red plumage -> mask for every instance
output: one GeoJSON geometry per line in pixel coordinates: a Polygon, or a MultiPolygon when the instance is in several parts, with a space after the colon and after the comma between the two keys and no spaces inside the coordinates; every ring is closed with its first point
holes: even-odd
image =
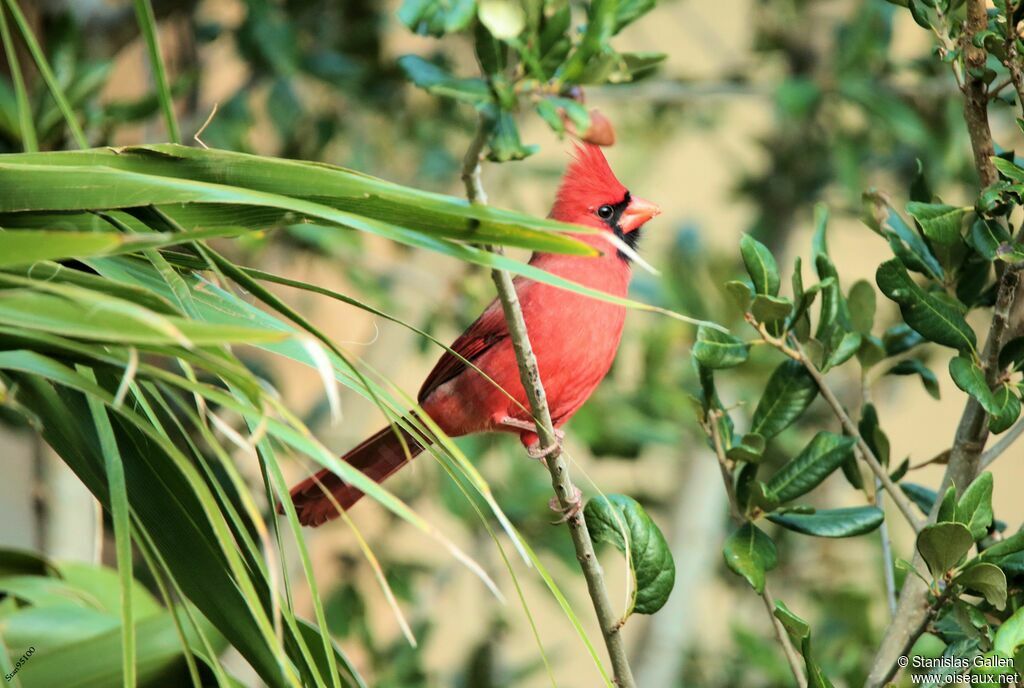
{"type": "MultiPolygon", "coordinates": [[[[528,447],[538,441],[535,432],[520,426],[529,421],[528,405],[500,304],[496,299],[452,345],[453,349],[492,379],[487,379],[446,350],[425,381],[417,397],[422,411],[450,436],[492,431],[515,432],[528,447]]],[[[560,427],[581,407],[609,370],[619,344],[626,308],[519,277],[514,281],[555,426],[560,427]]],[[[654,205],[630,195],[611,170],[599,147],[583,144],[565,173],[550,216],[555,219],[617,234],[628,243],[635,243],[636,231],[660,210],[654,205]]],[[[581,284],[620,297],[627,295],[631,265],[600,233],[572,235],[603,252],[598,258],[536,252],[529,264],[581,284]]],[[[339,515],[324,490],[330,491],[343,509],[349,509],[363,494],[325,469],[294,487],[291,494],[302,524],[315,526],[339,515]]],[[[365,441],[342,458],[379,483],[424,449],[404,430],[408,456],[394,430],[389,427],[365,441]]]]}

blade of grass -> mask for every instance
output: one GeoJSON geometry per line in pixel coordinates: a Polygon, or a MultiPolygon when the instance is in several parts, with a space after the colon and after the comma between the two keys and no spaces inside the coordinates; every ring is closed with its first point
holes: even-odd
{"type": "Polygon", "coordinates": [[[38,152],[38,143],[32,117],[32,113],[17,53],[17,49],[11,36],[6,16],[6,10],[0,4],[0,32],[14,87],[19,116],[19,126],[23,148],[27,152],[38,152]]]}
{"type": "Polygon", "coordinates": [[[135,0],[135,10],[139,26],[146,43],[149,54],[151,67],[156,85],[156,90],[164,116],[169,138],[172,143],[180,143],[180,132],[174,110],[172,93],[167,78],[166,71],[160,48],[158,34],[155,17],[150,0],[135,0]]]}
{"type": "MultiPolygon", "coordinates": [[[[116,560],[121,583],[123,685],[127,688],[134,688],[136,681],[135,627],[132,605],[133,570],[130,515],[123,461],[107,412],[101,401],[90,395],[87,400],[93,419],[106,469],[116,548],[116,560]]],[[[95,384],[96,379],[92,369],[78,364],[78,373],[95,384]]]]}
{"type": "Polygon", "coordinates": [[[63,92],[58,83],[42,50],[18,5],[15,0],[4,0],[36,64],[37,68],[64,117],[70,131],[78,146],[83,149],[88,148],[88,142],[63,92]]]}

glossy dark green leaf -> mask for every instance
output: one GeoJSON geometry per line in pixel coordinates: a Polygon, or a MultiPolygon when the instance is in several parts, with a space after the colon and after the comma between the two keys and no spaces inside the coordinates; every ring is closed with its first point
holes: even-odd
{"type": "Polygon", "coordinates": [[[904,323],[900,323],[887,329],[883,335],[882,342],[885,351],[888,356],[895,356],[910,350],[926,341],[921,335],[904,323]]]}
{"type": "Polygon", "coordinates": [[[692,349],[692,354],[703,366],[713,369],[729,368],[743,363],[748,358],[749,345],[734,336],[706,326],[698,327],[697,337],[692,349]]]}
{"type": "Polygon", "coordinates": [[[766,573],[778,564],[776,546],[770,537],[751,523],[746,523],[724,540],[723,553],[726,564],[733,572],[743,577],[759,593],[763,593],[766,573]]]}
{"type": "Polygon", "coordinates": [[[917,538],[917,549],[925,561],[933,577],[938,579],[955,566],[967,553],[975,541],[967,527],[960,523],[950,522],[943,522],[927,526],[920,531],[917,538]]]}
{"type": "Polygon", "coordinates": [[[992,393],[996,411],[989,416],[989,429],[994,434],[999,434],[1010,428],[1021,415],[1021,402],[1011,385],[1003,383],[992,393]]]}
{"type": "Polygon", "coordinates": [[[836,331],[836,337],[837,341],[834,346],[830,346],[822,368],[822,372],[826,372],[837,366],[841,365],[852,358],[860,350],[862,342],[862,335],[858,332],[841,332],[836,331]]]}
{"type": "Polygon", "coordinates": [[[1010,236],[1005,227],[999,221],[979,217],[971,224],[970,242],[977,252],[988,260],[995,260],[1000,253],[1004,244],[1010,241],[1010,236]]]}
{"type": "Polygon", "coordinates": [[[818,393],[818,388],[813,378],[798,361],[788,360],[778,366],[770,377],[753,415],[751,431],[769,440],[790,425],[805,411],[818,393]]]}
{"type": "Polygon", "coordinates": [[[760,461],[765,448],[765,441],[763,437],[755,433],[748,433],[742,437],[739,443],[734,445],[727,450],[727,455],[731,460],[755,463],[760,461]]]}
{"type": "Polygon", "coordinates": [[[417,55],[406,55],[398,58],[398,64],[409,79],[417,86],[435,95],[448,97],[476,104],[486,103],[492,101],[492,95],[485,82],[478,78],[459,78],[445,71],[440,67],[417,55]]]}
{"type": "Polygon", "coordinates": [[[887,436],[881,428],[876,407],[871,403],[865,403],[862,409],[861,417],[858,423],[858,429],[861,436],[883,466],[888,466],[890,459],[890,444],[887,436]]]}
{"type": "Polygon", "coordinates": [[[925,389],[929,395],[936,399],[940,399],[940,392],[938,380],[936,376],[922,361],[915,359],[904,359],[889,369],[885,374],[902,376],[911,375],[918,375],[925,389]]]}
{"type": "Polygon", "coordinates": [[[980,562],[970,566],[953,580],[953,583],[961,585],[970,591],[983,595],[988,602],[997,609],[1001,610],[1005,608],[1007,599],[1007,580],[1003,571],[996,565],[984,562],[980,562]]]}
{"type": "Polygon", "coordinates": [[[778,296],[780,281],[777,264],[770,251],[761,243],[748,234],[741,236],[740,249],[742,258],[749,276],[755,288],[756,293],[771,296],[778,296]]]}
{"type": "Polygon", "coordinates": [[[753,297],[751,287],[745,282],[735,280],[727,282],[724,286],[726,291],[729,296],[742,312],[746,312],[750,307],[753,297]]]}
{"type": "Polygon", "coordinates": [[[776,601],[773,615],[781,622],[792,642],[798,649],[804,659],[807,680],[809,688],[833,688],[833,684],[829,680],[813,658],[811,648],[811,633],[809,624],[791,611],[780,601],[776,601]]]}
{"type": "Polygon", "coordinates": [[[1016,533],[1000,541],[993,544],[984,550],[980,555],[983,560],[993,561],[1024,551],[1024,530],[1021,530],[1016,533]]]}
{"type": "Polygon", "coordinates": [[[949,372],[956,386],[971,396],[989,413],[997,413],[1001,409],[996,405],[996,400],[986,381],[984,371],[970,358],[959,356],[951,359],[949,365],[949,372]]]}
{"type": "Polygon", "coordinates": [[[785,320],[789,316],[793,309],[793,305],[788,298],[759,294],[754,297],[750,310],[756,321],[770,324],[785,320]]]}
{"type": "Polygon", "coordinates": [[[852,456],[855,439],[823,431],[816,434],[802,451],[778,470],[767,483],[768,490],[781,502],[790,501],[807,493],[822,482],[846,460],[852,456]]]}
{"type": "Polygon", "coordinates": [[[945,492],[940,503],[936,519],[937,522],[956,521],[957,492],[954,485],[950,485],[945,492]]]}
{"type": "Polygon", "coordinates": [[[962,237],[962,226],[964,218],[971,208],[967,207],[958,207],[941,204],[910,202],[906,210],[915,218],[930,242],[933,253],[947,272],[959,266],[964,257],[966,250],[962,237]]]}
{"type": "Polygon", "coordinates": [[[993,478],[991,473],[986,471],[977,477],[964,491],[957,502],[955,514],[955,521],[964,524],[969,530],[975,541],[982,539],[988,532],[994,518],[992,506],[993,478]]]}
{"type": "Polygon", "coordinates": [[[897,259],[884,262],[876,271],[876,281],[882,292],[900,306],[901,312],[907,324],[924,337],[934,342],[957,349],[963,352],[973,352],[976,348],[976,336],[965,321],[960,311],[942,300],[926,292],[912,280],[897,259]]]}
{"type": "Polygon", "coordinates": [[[929,488],[913,483],[902,482],[900,485],[901,490],[912,500],[925,515],[929,514],[937,498],[937,493],[929,488]]]}
{"type": "Polygon", "coordinates": [[[875,530],[884,521],[884,512],[874,505],[824,510],[818,510],[811,514],[768,514],[769,520],[790,530],[801,533],[820,537],[843,538],[861,535],[875,530]]]}
{"type": "Polygon", "coordinates": [[[660,530],[639,503],[625,495],[611,494],[590,499],[583,510],[586,523],[595,541],[611,544],[625,554],[627,545],[624,535],[628,538],[628,548],[635,586],[633,612],[652,615],[664,605],[672,591],[675,581],[675,566],[671,552],[660,530]]]}
{"type": "Polygon", "coordinates": [[[1024,642],[1024,606],[1015,611],[1012,615],[1001,624],[993,639],[993,650],[1007,657],[1020,657],[1020,647],[1024,642]]]}

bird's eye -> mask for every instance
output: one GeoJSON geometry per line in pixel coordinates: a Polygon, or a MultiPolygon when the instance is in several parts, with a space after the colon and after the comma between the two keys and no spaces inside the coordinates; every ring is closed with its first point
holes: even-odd
{"type": "Polygon", "coordinates": [[[608,205],[603,205],[598,208],[597,213],[600,218],[604,220],[610,219],[614,213],[612,206],[608,205]]]}

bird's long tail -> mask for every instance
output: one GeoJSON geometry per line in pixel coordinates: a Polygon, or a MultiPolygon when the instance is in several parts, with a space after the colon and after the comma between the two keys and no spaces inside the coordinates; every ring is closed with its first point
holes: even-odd
{"type": "MultiPolygon", "coordinates": [[[[405,430],[389,426],[375,434],[343,456],[343,460],[379,484],[424,450],[424,446],[405,430]],[[397,433],[404,439],[404,446],[397,433]]],[[[364,493],[346,482],[334,473],[324,469],[293,487],[290,493],[300,522],[304,525],[316,527],[340,515],[334,503],[346,510],[356,503],[364,493]],[[333,495],[333,502],[327,493],[333,495]]],[[[279,507],[279,512],[283,512],[283,508],[279,507]]]]}

